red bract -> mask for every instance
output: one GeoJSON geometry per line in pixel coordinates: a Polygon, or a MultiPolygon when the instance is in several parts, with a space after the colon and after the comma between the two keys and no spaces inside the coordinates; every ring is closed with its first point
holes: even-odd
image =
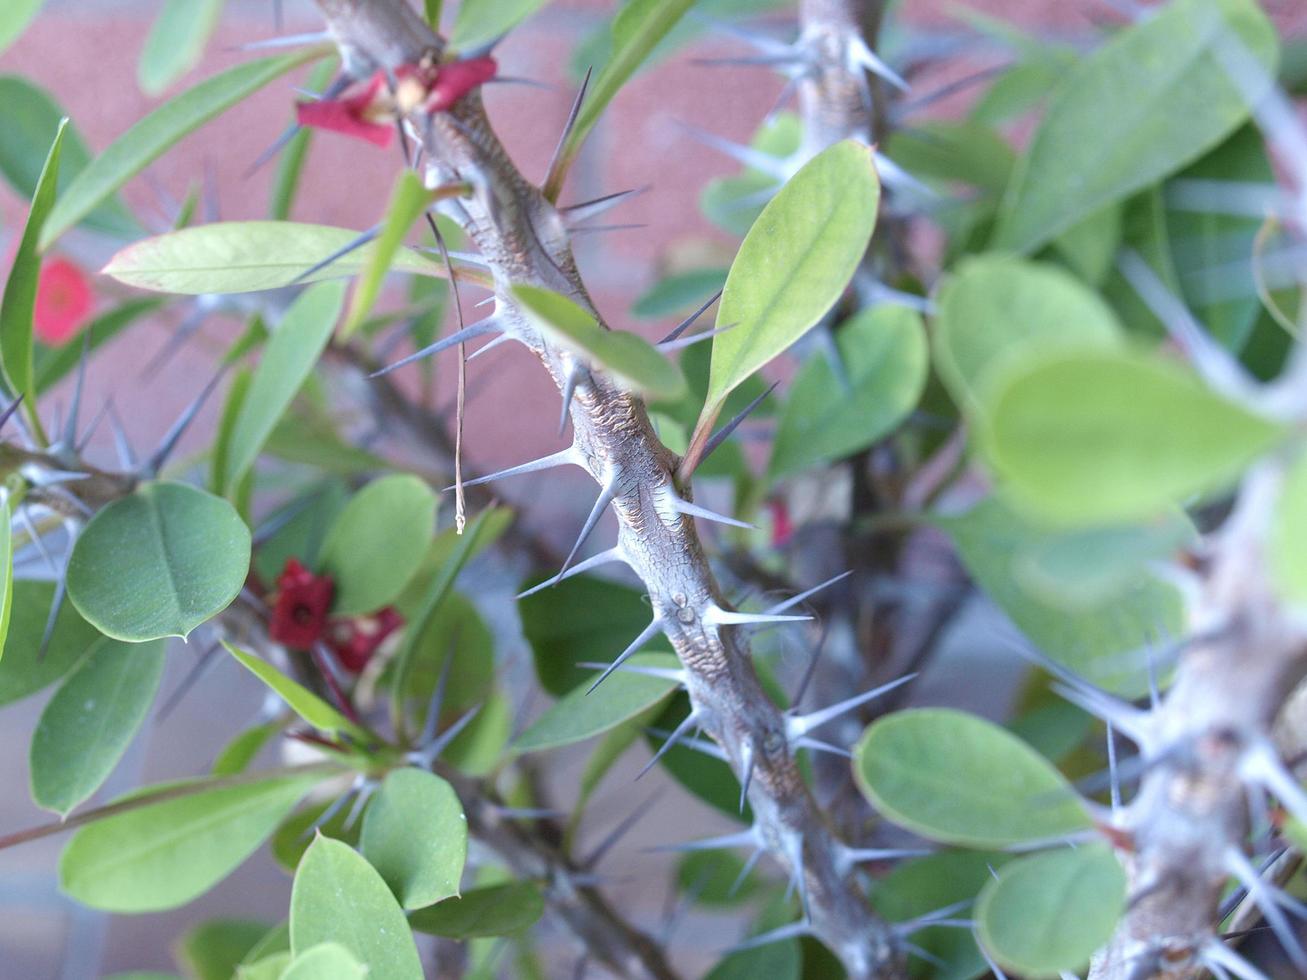
{"type": "Polygon", "coordinates": [[[334,581],[329,577],[316,575],[305,568],[294,558],[289,558],[277,582],[277,592],[269,627],[269,636],[275,641],[293,649],[305,650],[321,639],[326,628],[329,609],[334,593],[334,581]]]}
{"type": "Polygon", "coordinates": [[[88,279],[79,266],[65,258],[54,258],[45,262],[40,270],[34,310],[34,332],[37,339],[46,344],[61,345],[77,334],[90,318],[94,303],[94,298],[88,279]]]}
{"type": "Polygon", "coordinates": [[[772,514],[772,529],[771,538],[773,547],[784,547],[792,536],[794,532],[794,527],[790,517],[788,507],[783,501],[776,500],[770,502],[769,506],[772,514]]]}
{"type": "Polygon", "coordinates": [[[434,83],[430,87],[425,107],[429,113],[448,110],[471,90],[493,79],[497,72],[497,62],[489,56],[448,63],[439,67],[434,83]]]}
{"type": "Polygon", "coordinates": [[[388,94],[385,90],[386,80],[383,72],[377,71],[362,93],[341,99],[298,103],[296,107],[297,121],[304,126],[322,129],[361,139],[383,148],[389,145],[394,136],[392,104],[388,94]]]}
{"type": "Polygon", "coordinates": [[[404,619],[394,608],[388,606],[374,614],[333,621],[330,626],[328,643],[344,669],[356,674],[362,671],[387,637],[404,624],[404,619]]]}

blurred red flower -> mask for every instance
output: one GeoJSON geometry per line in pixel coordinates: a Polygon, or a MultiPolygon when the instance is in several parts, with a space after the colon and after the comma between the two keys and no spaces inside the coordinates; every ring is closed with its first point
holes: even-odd
{"type": "Polygon", "coordinates": [[[79,266],[66,258],[56,257],[44,262],[40,271],[34,311],[34,334],[39,341],[52,345],[62,345],[78,333],[91,318],[94,304],[94,297],[88,278],[79,266]]]}

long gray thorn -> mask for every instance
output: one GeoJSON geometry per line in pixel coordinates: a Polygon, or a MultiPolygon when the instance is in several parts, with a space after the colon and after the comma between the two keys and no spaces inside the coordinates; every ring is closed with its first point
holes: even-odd
{"type": "Polygon", "coordinates": [[[142,381],[149,381],[172,359],[198,331],[209,315],[209,310],[197,303],[185,317],[157,354],[142,368],[139,377],[142,381]]]}
{"type": "Polygon", "coordinates": [[[435,739],[439,722],[439,716],[446,695],[449,676],[455,656],[455,644],[457,636],[451,638],[436,686],[429,704],[418,743],[419,747],[424,748],[435,739]]]}
{"type": "Polygon", "coordinates": [[[915,671],[893,681],[805,715],[792,715],[789,721],[789,726],[794,735],[801,736],[870,701],[915,679],[918,675],[915,671]]]}
{"type": "Polygon", "coordinates": [[[797,886],[804,923],[811,923],[811,917],[803,854],[803,840],[801,835],[796,835],[794,839],[795,843],[791,857],[792,863],[792,884],[797,886]]]}
{"type": "Polygon", "coordinates": [[[466,712],[428,745],[429,746],[421,751],[424,762],[428,765],[439,757],[452,741],[459,735],[481,710],[482,705],[478,704],[466,712]]]}
{"type": "Polygon", "coordinates": [[[159,446],[142,467],[143,472],[152,477],[156,476],[175,448],[181,437],[192,422],[227,370],[225,364],[210,380],[164,436],[159,446]]]}
{"type": "Polygon", "coordinates": [[[713,295],[691,314],[680,322],[672,331],[658,342],[658,347],[676,340],[691,326],[715,303],[720,299],[724,290],[719,288],[713,295]]]}
{"type": "Polygon", "coordinates": [[[573,363],[568,372],[562,393],[562,401],[559,421],[558,434],[561,436],[565,430],[570,413],[570,409],[576,388],[581,378],[583,369],[577,364],[573,363]]]}
{"type": "Polygon", "coordinates": [[[68,415],[60,442],[62,451],[70,457],[75,456],[78,440],[77,435],[81,405],[84,392],[87,365],[90,347],[90,332],[83,334],[82,352],[79,359],[77,373],[68,415]]]}
{"type": "Polygon", "coordinates": [[[515,339],[513,335],[509,332],[505,332],[467,355],[467,361],[469,362],[499,346],[515,339]]]}
{"type": "Polygon", "coordinates": [[[498,329],[495,318],[491,317],[465,327],[454,333],[443,338],[435,343],[382,368],[371,374],[370,378],[381,377],[418,360],[436,355],[449,348],[498,329]]]}
{"type": "MultiPolygon", "coordinates": [[[[476,486],[501,479],[568,465],[582,465],[573,447],[568,448],[534,460],[507,468],[488,475],[464,481],[463,485],[467,487],[476,486]]],[[[443,489],[447,491],[453,489],[452,485],[443,489]]]]}
{"type": "Polygon", "coordinates": [[[672,844],[655,845],[648,850],[658,853],[686,853],[728,849],[745,846],[758,847],[758,836],[754,830],[750,829],[717,836],[672,844]]]}
{"type": "Polygon", "coordinates": [[[644,804],[638,807],[618,824],[594,849],[590,854],[581,860],[580,864],[582,868],[593,869],[611,849],[638,823],[640,819],[648,813],[654,803],[661,794],[661,789],[654,792],[644,804]]]}
{"type": "Polygon", "coordinates": [[[92,418],[79,440],[75,448],[79,456],[85,451],[107,414],[109,404],[107,400],[92,418]]]}
{"type": "Polygon", "coordinates": [[[776,381],[760,394],[710,438],[700,459],[700,465],[724,442],[728,439],[737,427],[773,392],[780,382],[776,381]]]}
{"type": "Polygon", "coordinates": [[[60,570],[52,555],[46,547],[26,508],[20,507],[15,514],[29,536],[30,541],[49,570],[55,575],[59,575],[60,570]]]}
{"type": "Polygon", "coordinates": [[[301,842],[313,836],[314,832],[328,823],[361,791],[365,777],[360,773],[349,788],[320,814],[298,838],[301,842]]]}
{"type": "Polygon", "coordinates": [[[656,617],[612,663],[608,665],[600,676],[595,680],[586,693],[590,694],[605,680],[627,660],[643,646],[661,632],[661,619],[656,617]]]}
{"type": "Polygon", "coordinates": [[[121,419],[115,409],[111,398],[106,407],[117,454],[121,465],[127,470],[135,470],[138,464],[135,453],[131,446],[121,419]]]}
{"type": "Polygon", "coordinates": [[[651,185],[645,185],[638,188],[617,192],[561,208],[571,221],[584,221],[604,213],[631,198],[642,194],[651,189],[651,185]]]}
{"type": "Polygon", "coordinates": [[[614,547],[583,560],[565,571],[557,574],[518,594],[515,598],[520,600],[555,585],[564,580],[607,563],[617,561],[625,561],[620,547],[614,547]]]}
{"type": "Polygon", "coordinates": [[[718,336],[736,327],[738,323],[734,323],[714,328],[692,335],[660,342],[656,346],[660,351],[667,352],[683,349],[692,345],[718,336]]]}
{"type": "MultiPolygon", "coordinates": [[[[303,127],[297,122],[293,122],[288,125],[271,145],[263,151],[243,174],[241,179],[247,179],[273,159],[295,136],[303,127]]],[[[334,99],[345,91],[353,82],[353,78],[345,73],[335,78],[325,90],[314,98],[321,100],[334,99]]]]}
{"type": "Polygon", "coordinates": [[[547,168],[542,187],[552,187],[558,178],[557,169],[562,166],[564,149],[569,137],[575,126],[592,74],[593,66],[588,69],[577,93],[553,155],[547,168]]]}
{"type": "Polygon", "coordinates": [[[680,123],[680,128],[694,139],[706,146],[734,159],[743,165],[759,171],[778,180],[785,180],[788,175],[786,165],[783,160],[750,146],[736,143],[691,125],[680,123]]]}
{"type": "Polygon", "coordinates": [[[682,499],[678,498],[673,505],[678,513],[716,523],[752,530],[756,529],[756,525],[727,516],[682,499]]]}
{"type": "Polygon", "coordinates": [[[37,656],[38,661],[43,661],[53,634],[57,620],[66,596],[66,572],[57,580],[51,606],[43,633],[37,656]]]}
{"type": "Polygon", "coordinates": [[[1307,955],[1297,937],[1279,901],[1276,888],[1263,880],[1240,850],[1232,848],[1227,851],[1226,860],[1227,868],[1244,886],[1279,940],[1286,954],[1303,975],[1307,975],[1307,955]]]}
{"type": "Polygon", "coordinates": [[[617,497],[617,485],[618,479],[615,475],[602,487],[594,505],[583,526],[572,548],[559,571],[558,575],[563,575],[571,565],[580,549],[593,531],[608,506],[617,497]]]}
{"type": "Polygon", "coordinates": [[[739,807],[739,812],[743,813],[747,801],[747,797],[754,771],[756,758],[751,740],[746,739],[742,744],[741,759],[743,774],[740,784],[739,807]]]}
{"type": "Polygon", "coordinates": [[[233,46],[229,50],[245,52],[315,44],[330,40],[332,35],[325,31],[314,32],[266,38],[233,46]]]}
{"type": "Polygon", "coordinates": [[[847,578],[853,574],[853,570],[848,570],[833,577],[769,608],[766,612],[770,615],[779,614],[802,603],[815,594],[847,578]]]}
{"type": "Polygon", "coordinates": [[[24,394],[19,394],[0,414],[0,431],[16,412],[19,408],[24,398],[24,394]]]}
{"type": "Polygon", "coordinates": [[[828,633],[827,627],[823,626],[821,634],[808,664],[797,688],[792,703],[792,708],[797,709],[801,703],[815,675],[828,633]]]}
{"type": "Polygon", "coordinates": [[[378,224],[362,232],[352,240],[330,254],[297,276],[292,280],[291,285],[299,284],[339,259],[373,241],[382,230],[382,225],[378,224]]]}
{"type": "Polygon", "coordinates": [[[756,847],[746,860],[728,892],[728,897],[733,896],[738,892],[763,855],[764,851],[761,847],[756,847]]]}
{"type": "Polygon", "coordinates": [[[656,752],[635,777],[636,780],[640,779],[653,768],[672,747],[686,735],[691,728],[698,726],[698,720],[695,712],[691,711],[689,715],[673,730],[656,752]]]}
{"type": "Polygon", "coordinates": [[[798,921],[754,936],[740,942],[722,951],[724,956],[800,936],[807,935],[811,928],[809,923],[805,921],[798,921]]]}

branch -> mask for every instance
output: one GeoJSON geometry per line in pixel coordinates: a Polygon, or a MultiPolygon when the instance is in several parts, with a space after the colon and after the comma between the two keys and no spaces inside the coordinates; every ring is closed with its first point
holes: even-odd
{"type": "MultiPolygon", "coordinates": [[[[516,169],[488,123],[478,93],[472,92],[447,112],[408,117],[425,146],[428,186],[468,180],[475,193],[445,206],[488,262],[496,280],[496,325],[536,353],[561,391],[576,381],[570,412],[576,450],[586,469],[609,496],[619,519],[618,552],[646,585],[656,622],[685,666],[694,721],[722,747],[736,773],[748,784],[759,840],[797,879],[811,915],[811,931],[837,954],[852,978],[895,973],[901,956],[895,934],[873,915],[865,896],[849,879],[839,858],[843,847],[832,836],[797,767],[782,714],[762,691],[742,628],[722,624],[715,614],[730,608],[709,569],[692,520],[673,507],[690,493],[673,479],[677,458],[656,439],[643,403],[540,338],[511,299],[510,285],[529,284],[557,291],[595,312],[576,269],[566,228],[557,210],[516,169]]],[[[423,24],[399,12],[404,0],[319,0],[331,30],[360,77],[439,56],[443,42],[423,24]]]]}

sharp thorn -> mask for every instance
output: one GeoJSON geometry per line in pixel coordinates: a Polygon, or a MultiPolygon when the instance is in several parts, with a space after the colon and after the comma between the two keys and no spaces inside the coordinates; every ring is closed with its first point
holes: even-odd
{"type": "Polygon", "coordinates": [[[27,533],[31,543],[51,573],[57,577],[61,574],[59,567],[50,553],[31,518],[30,514],[26,508],[20,506],[17,511],[16,516],[27,533]]]}
{"type": "Polygon", "coordinates": [[[710,605],[705,611],[702,617],[704,625],[712,627],[759,625],[811,621],[813,617],[806,615],[779,615],[768,613],[747,613],[722,609],[715,605],[710,605]]]}
{"type": "Polygon", "coordinates": [[[791,738],[798,738],[831,721],[845,713],[851,711],[880,696],[911,681],[918,675],[914,672],[888,683],[819,710],[803,715],[793,715],[787,721],[787,727],[791,738]]]}
{"type": "Polygon", "coordinates": [[[1225,859],[1226,869],[1244,886],[1280,942],[1286,954],[1302,975],[1307,975],[1307,955],[1284,911],[1288,895],[1281,898],[1281,894],[1275,886],[1263,880],[1242,852],[1234,847],[1226,850],[1225,859]]]}
{"type": "Polygon", "coordinates": [[[706,146],[734,159],[745,166],[782,181],[788,178],[790,171],[786,161],[750,146],[736,143],[685,123],[679,123],[680,127],[692,138],[706,146]]]}
{"type": "Polygon", "coordinates": [[[419,751],[423,751],[435,741],[440,715],[447,691],[448,681],[456,651],[457,634],[454,634],[447,645],[439,676],[427,709],[423,722],[423,727],[418,740],[419,751]]]}
{"type": "Polygon", "coordinates": [[[680,514],[726,525],[752,530],[757,529],[755,525],[709,510],[679,497],[674,497],[672,506],[680,514]]]}
{"type": "Polygon", "coordinates": [[[779,381],[774,383],[756,397],[733,418],[709,438],[698,465],[700,466],[735,430],[762,402],[779,385],[779,381]]]}
{"type": "Polygon", "coordinates": [[[386,366],[369,375],[370,378],[381,377],[418,360],[438,354],[451,347],[499,329],[496,317],[491,317],[465,327],[420,350],[386,366]]]}
{"type": "Polygon", "coordinates": [[[355,797],[353,804],[344,822],[344,827],[347,831],[355,825],[368,801],[378,788],[379,784],[371,780],[365,780],[355,797]]]}
{"type": "Polygon", "coordinates": [[[829,579],[771,607],[766,611],[770,614],[780,613],[799,605],[815,594],[847,578],[853,574],[852,570],[848,570],[829,579]]]}
{"type": "Polygon", "coordinates": [[[847,758],[851,758],[852,753],[848,750],[808,736],[802,736],[795,739],[791,742],[792,749],[807,749],[847,758]]]}
{"type": "Polygon", "coordinates": [[[214,643],[203,652],[178,685],[156,712],[155,723],[162,724],[180,704],[188,694],[213,666],[225,659],[217,656],[222,648],[220,643],[214,643]]]}
{"type": "Polygon", "coordinates": [[[364,784],[365,778],[362,774],[358,774],[348,789],[328,806],[300,835],[298,839],[301,842],[308,840],[322,827],[327,825],[361,790],[364,784]]]}
{"type": "Polygon", "coordinates": [[[574,544],[558,574],[563,575],[571,565],[577,554],[597,525],[600,518],[617,495],[618,476],[614,474],[602,488],[574,544]]]}
{"type": "Polygon", "coordinates": [[[245,52],[317,44],[331,40],[331,35],[325,31],[316,32],[267,38],[232,46],[228,50],[245,52]]]}
{"type": "Polygon", "coordinates": [[[803,700],[816,672],[828,633],[827,628],[823,626],[822,632],[794,695],[791,705],[792,709],[797,709],[803,700]]]}
{"type": "Polygon", "coordinates": [[[661,618],[655,617],[652,621],[612,663],[607,666],[586,692],[590,695],[614,671],[620,668],[637,651],[661,632],[661,618]]]}
{"type": "MultiPolygon", "coordinates": [[[[684,685],[687,675],[683,669],[665,668],[628,663],[617,669],[624,672],[640,674],[672,681],[684,685]]],[[[578,661],[576,665],[582,668],[600,670],[606,669],[609,665],[605,663],[589,661],[578,661]]]]}
{"type": "Polygon", "coordinates": [[[640,779],[654,767],[670,749],[688,733],[690,729],[698,724],[697,713],[692,710],[687,716],[671,733],[664,741],[656,752],[635,777],[636,780],[640,779]]]}
{"type": "Polygon", "coordinates": [[[0,414],[0,431],[16,412],[22,403],[24,395],[20,393],[0,414]]]}
{"type": "Polygon", "coordinates": [[[809,934],[810,926],[807,921],[799,921],[757,935],[736,944],[722,951],[723,956],[744,951],[784,940],[809,934]]]}
{"type": "Polygon", "coordinates": [[[156,477],[181,438],[225,373],[226,368],[224,365],[210,380],[164,436],[159,446],[143,465],[142,470],[147,476],[156,477]]]}
{"type": "Polygon", "coordinates": [[[755,849],[759,847],[758,833],[752,828],[743,831],[680,843],[659,845],[650,848],[652,852],[673,853],[685,853],[729,849],[748,846],[755,849]]]}
{"type": "Polygon", "coordinates": [[[573,362],[570,367],[564,383],[559,421],[558,433],[561,437],[565,430],[576,388],[583,374],[583,368],[578,364],[573,362]]]}
{"type": "Polygon", "coordinates": [[[80,418],[80,412],[85,386],[87,364],[89,356],[91,335],[89,331],[83,334],[82,350],[79,358],[77,372],[68,415],[60,441],[60,448],[71,458],[75,457],[78,440],[77,434],[80,418]]]}
{"type": "Polygon", "coordinates": [[[1114,726],[1139,744],[1146,715],[1132,706],[1098,690],[1085,691],[1061,682],[1053,682],[1050,686],[1050,690],[1094,716],[1114,726]]]}
{"type": "Polygon", "coordinates": [[[672,331],[656,345],[660,347],[676,340],[706,312],[722,296],[723,290],[719,289],[713,295],[691,314],[680,322],[672,331]]]}
{"type": "Polygon", "coordinates": [[[861,67],[867,70],[888,82],[900,91],[907,92],[910,88],[909,84],[894,70],[872,51],[862,36],[855,34],[850,43],[850,52],[854,66],[861,67]]]}
{"type": "Polygon", "coordinates": [[[422,750],[422,756],[428,765],[439,757],[448,746],[467,726],[481,710],[482,705],[478,704],[467,711],[430,743],[426,749],[422,750]]]}
{"type": "Polygon", "coordinates": [[[1223,968],[1239,980],[1270,980],[1269,976],[1227,946],[1222,940],[1213,935],[1202,949],[1202,958],[1209,966],[1223,968]]]}
{"type": "Polygon", "coordinates": [[[588,68],[577,93],[541,186],[546,200],[556,201],[565,177],[566,166],[570,162],[564,153],[570,136],[576,124],[591,77],[593,68],[588,68]]]}
{"type": "Polygon", "coordinates": [[[287,126],[271,144],[260,153],[242,175],[242,180],[247,180],[278,155],[285,148],[303,127],[299,123],[294,122],[287,126]]]}
{"type": "Polygon", "coordinates": [[[467,355],[467,361],[469,362],[497,347],[516,339],[511,333],[506,331],[499,336],[496,337],[476,350],[467,355]]]}
{"type": "Polygon", "coordinates": [[[107,404],[107,412],[120,465],[127,470],[136,470],[138,463],[136,456],[122,422],[110,400],[107,404]]]}
{"type": "Polygon", "coordinates": [[[74,449],[79,457],[88,446],[106,416],[109,404],[107,400],[92,418],[74,449]]]}
{"type": "Polygon", "coordinates": [[[43,661],[47,652],[61,610],[66,597],[66,574],[57,579],[51,605],[38,650],[37,655],[37,661],[43,661]]]}
{"type": "Polygon", "coordinates": [[[755,846],[755,848],[746,860],[728,892],[728,896],[734,896],[742,886],[744,882],[760,860],[764,852],[763,848],[755,846]]]}
{"type": "Polygon", "coordinates": [[[588,870],[595,868],[602,859],[639,821],[643,817],[647,815],[653,804],[661,794],[661,789],[653,793],[645,803],[638,807],[626,817],[594,848],[592,852],[579,862],[581,867],[588,870]]]}
{"type": "Polygon", "coordinates": [[[742,776],[740,781],[739,812],[744,813],[748,793],[753,775],[756,760],[752,742],[747,736],[741,745],[741,762],[742,776]]]}
{"type": "Polygon", "coordinates": [[[638,188],[613,193],[565,207],[559,209],[565,214],[570,222],[581,222],[598,216],[634,197],[649,191],[652,185],[646,185],[638,188]]]}
{"type": "MultiPolygon", "coordinates": [[[[811,924],[811,914],[805,870],[803,850],[803,837],[797,833],[790,836],[787,850],[792,851],[789,855],[791,862],[791,885],[797,886],[804,922],[811,924]]],[[[787,884],[787,892],[791,886],[787,884]]]]}
{"type": "Polygon", "coordinates": [[[713,338],[730,330],[739,325],[734,323],[715,328],[692,335],[663,341],[656,345],[661,351],[666,352],[682,349],[705,340],[713,338]]]}
{"type": "Polygon", "coordinates": [[[620,547],[615,547],[599,553],[574,565],[565,571],[561,572],[518,594],[515,599],[520,600],[559,583],[564,580],[610,562],[616,562],[626,561],[620,547]]]}
{"type": "Polygon", "coordinates": [[[333,252],[298,275],[292,280],[291,285],[299,284],[343,257],[373,241],[380,233],[383,226],[379,224],[362,232],[353,239],[333,252]]]}
{"type": "Polygon", "coordinates": [[[196,303],[156,355],[148,361],[141,371],[139,377],[143,382],[151,380],[185,345],[199,330],[209,315],[209,308],[202,303],[196,303]]]}
{"type": "MultiPolygon", "coordinates": [[[[509,467],[491,474],[464,481],[464,487],[471,487],[506,478],[568,465],[583,466],[583,461],[573,446],[535,460],[509,467]]],[[[455,488],[451,487],[443,488],[447,491],[455,488]]]]}
{"type": "Polygon", "coordinates": [[[935,853],[932,849],[926,848],[846,848],[842,854],[843,860],[850,864],[898,860],[914,857],[926,856],[935,853]]]}
{"type": "Polygon", "coordinates": [[[934,190],[884,155],[875,151],[873,155],[876,168],[885,184],[891,188],[900,191],[911,191],[923,197],[930,198],[935,198],[939,196],[934,190]]]}

